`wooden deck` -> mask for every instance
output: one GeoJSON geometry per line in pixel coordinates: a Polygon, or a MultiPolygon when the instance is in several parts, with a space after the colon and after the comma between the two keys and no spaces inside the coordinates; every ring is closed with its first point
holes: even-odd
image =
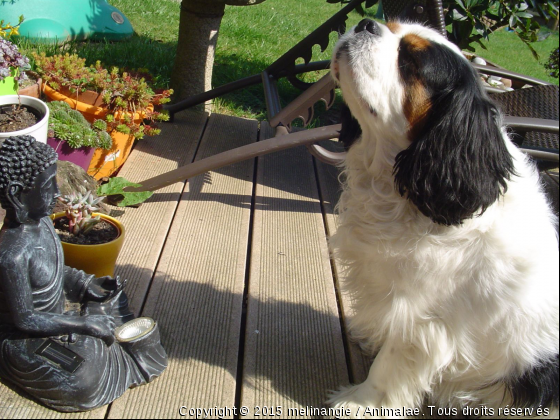
{"type": "MultiPolygon", "coordinates": [[[[181,410],[190,419],[189,409],[231,409],[227,412],[215,412],[208,418],[256,417],[255,407],[272,409],[282,408],[282,417],[318,417],[293,414],[307,414],[311,407],[322,407],[328,391],[351,382],[362,382],[368,363],[344,335],[344,315],[348,305],[337,293],[337,270],[329,258],[327,238],[337,227],[333,210],[339,189],[336,169],[315,161],[304,148],[296,148],[225,167],[158,191],[139,208],[113,208],[112,215],[120,219],[127,229],[124,247],[118,261],[117,274],[129,280],[126,289],[136,314],[153,317],[159,324],[163,343],[169,355],[169,365],[165,373],[151,384],[130,390],[109,406],[88,413],[64,414],[50,410],[23,396],[15,389],[0,382],[0,418],[181,418],[181,410]],[[248,416],[234,415],[232,408],[248,407],[248,416]]],[[[175,122],[164,125],[161,135],[140,142],[119,174],[132,181],[140,181],[225,150],[271,137],[274,132],[266,123],[226,116],[183,113],[176,115],[175,122]]]]}

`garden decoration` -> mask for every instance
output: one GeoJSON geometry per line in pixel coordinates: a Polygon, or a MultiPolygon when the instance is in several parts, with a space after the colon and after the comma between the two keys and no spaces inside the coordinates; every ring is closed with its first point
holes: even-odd
{"type": "Polygon", "coordinates": [[[15,22],[21,14],[25,15],[25,20],[19,27],[19,34],[34,41],[49,42],[63,42],[71,39],[80,40],[85,39],[119,41],[130,37],[134,33],[131,23],[123,13],[105,0],[51,0],[47,1],[41,0],[29,0],[16,2],[1,2],[0,7],[0,16],[7,21],[15,22]]]}
{"type": "Polygon", "coordinates": [[[49,407],[66,412],[91,410],[111,402],[132,387],[150,382],[163,372],[167,364],[166,354],[160,343],[158,327],[150,318],[135,318],[128,308],[128,301],[123,289],[125,282],[108,276],[98,278],[64,265],[61,246],[49,216],[58,194],[55,175],[57,156],[53,149],[29,136],[7,138],[0,148],[0,203],[7,213],[0,234],[0,377],[18,386],[49,407]]]}

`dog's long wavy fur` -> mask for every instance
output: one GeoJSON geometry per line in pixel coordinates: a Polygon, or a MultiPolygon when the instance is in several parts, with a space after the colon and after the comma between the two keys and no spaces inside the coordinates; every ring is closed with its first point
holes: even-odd
{"type": "MultiPolygon", "coordinates": [[[[354,302],[355,315],[350,321],[350,331],[366,350],[377,353],[366,382],[334,392],[329,401],[333,406],[351,408],[355,414],[358,407],[415,407],[428,401],[439,407],[490,407],[498,417],[500,407],[541,407],[553,415],[558,409],[559,274],[558,239],[555,226],[556,220],[542,191],[535,166],[511,143],[498,110],[485,94],[477,74],[455,46],[435,32],[420,25],[394,22],[385,26],[365,19],[341,38],[333,55],[332,70],[355,121],[353,127],[344,127],[344,141],[349,151],[343,167],[344,188],[338,206],[340,226],[331,241],[332,253],[346,271],[343,286],[354,302]]],[[[353,121],[347,113],[345,121],[353,121]]]]}

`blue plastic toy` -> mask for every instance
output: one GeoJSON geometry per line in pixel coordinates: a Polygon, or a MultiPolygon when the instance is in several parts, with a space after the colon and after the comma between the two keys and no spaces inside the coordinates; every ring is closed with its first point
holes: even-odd
{"type": "Polygon", "coordinates": [[[131,36],[134,32],[130,21],[116,8],[108,4],[106,0],[16,0],[0,1],[0,19],[13,25],[17,24],[20,16],[24,15],[24,20],[19,29],[20,36],[26,37],[36,41],[43,40],[49,42],[90,39],[97,40],[105,39],[110,40],[121,40],[131,36]]]}

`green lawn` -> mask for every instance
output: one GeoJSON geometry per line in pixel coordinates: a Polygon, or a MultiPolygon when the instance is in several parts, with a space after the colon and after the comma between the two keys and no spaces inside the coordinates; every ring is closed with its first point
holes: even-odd
{"type": "MultiPolygon", "coordinates": [[[[213,85],[218,86],[251,75],[259,73],[338,10],[341,6],[329,4],[324,0],[268,0],[260,5],[245,7],[227,7],[220,31],[215,62],[213,85]]],[[[90,63],[100,60],[107,66],[125,66],[135,68],[146,68],[154,74],[159,85],[166,88],[169,84],[176,46],[179,21],[179,3],[175,0],[144,0],[139,7],[137,0],[108,0],[112,4],[119,8],[132,22],[136,35],[129,40],[116,43],[71,43],[58,50],[76,52],[90,63]]],[[[512,34],[500,31],[493,35],[485,51],[477,45],[477,53],[491,61],[504,67],[558,84],[558,79],[547,78],[545,68],[532,57],[529,50],[512,34]]],[[[265,115],[264,100],[261,85],[216,99],[215,106],[216,112],[263,119],[265,115]]],[[[541,61],[545,62],[554,45],[558,46],[558,33],[546,41],[534,45],[541,55],[541,61]]],[[[332,34],[331,42],[327,51],[321,52],[319,46],[315,46],[313,60],[329,59],[337,34],[332,34]]],[[[298,93],[287,83],[281,83],[280,89],[283,100],[288,101],[298,93]]],[[[53,53],[56,49],[52,47],[39,47],[22,43],[21,48],[25,53],[37,48],[53,53]]],[[[349,26],[358,22],[362,18],[354,12],[347,21],[349,26]]],[[[309,75],[312,80],[320,75],[309,75]]]]}
{"type": "Polygon", "coordinates": [[[546,40],[531,44],[539,55],[539,63],[533,56],[530,50],[515,34],[504,30],[500,30],[491,35],[490,41],[484,43],[486,50],[479,45],[475,45],[475,50],[476,54],[494,63],[512,71],[532,76],[558,85],[560,79],[550,77],[543,64],[547,62],[550,54],[554,48],[558,48],[559,42],[558,32],[552,33],[546,40]]]}

